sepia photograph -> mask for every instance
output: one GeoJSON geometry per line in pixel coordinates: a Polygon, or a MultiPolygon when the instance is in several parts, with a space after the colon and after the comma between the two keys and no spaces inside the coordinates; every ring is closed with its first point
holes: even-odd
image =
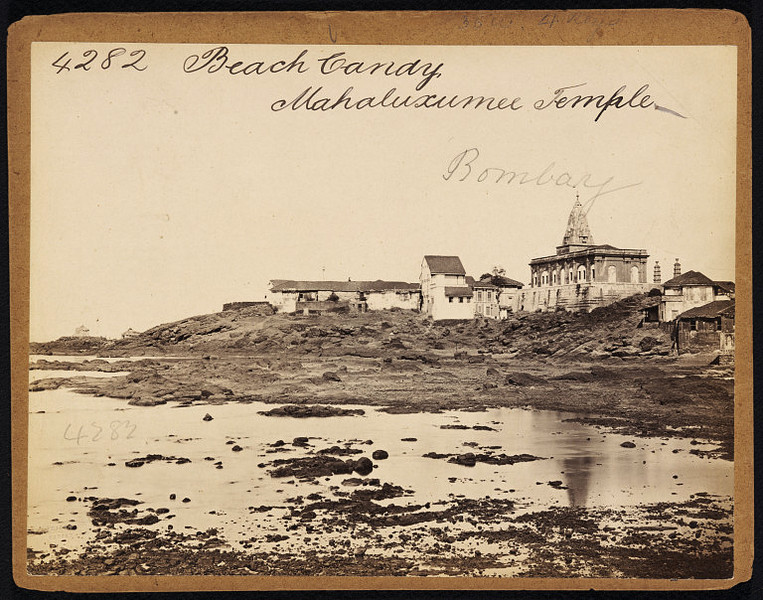
{"type": "MultiPolygon", "coordinates": [[[[738,253],[738,47],[731,45],[646,45],[356,44],[332,29],[323,43],[230,43],[223,34],[202,43],[53,40],[31,42],[30,116],[28,394],[13,399],[26,418],[25,567],[33,576],[303,576],[534,579],[605,579],[730,580],[735,574],[735,311],[738,253]]],[[[511,14],[496,13],[490,25],[511,29],[511,14]]],[[[474,15],[463,13],[453,26],[474,28],[474,15]]]]}

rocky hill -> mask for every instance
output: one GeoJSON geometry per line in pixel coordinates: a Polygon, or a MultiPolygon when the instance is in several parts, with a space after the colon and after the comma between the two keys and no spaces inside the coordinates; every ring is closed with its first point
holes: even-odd
{"type": "Polygon", "coordinates": [[[103,356],[160,355],[260,355],[286,352],[291,355],[317,354],[326,356],[336,353],[383,359],[386,350],[421,352],[440,351],[469,354],[501,354],[523,358],[537,357],[576,358],[612,356],[619,357],[665,355],[670,351],[670,334],[664,329],[639,327],[642,318],[641,309],[654,300],[640,294],[588,313],[557,312],[514,315],[506,321],[478,320],[434,323],[418,313],[400,310],[312,316],[285,314],[265,315],[260,307],[249,307],[193,317],[155,327],[129,339],[111,341],[100,338],[62,338],[52,342],[31,344],[31,352],[37,354],[97,354],[103,356]]]}

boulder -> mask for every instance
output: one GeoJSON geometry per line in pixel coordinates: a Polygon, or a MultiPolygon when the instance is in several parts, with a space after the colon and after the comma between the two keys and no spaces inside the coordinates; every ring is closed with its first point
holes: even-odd
{"type": "Polygon", "coordinates": [[[465,466],[476,466],[476,457],[474,453],[465,453],[451,458],[449,462],[451,462],[465,466]]]}
{"type": "Polygon", "coordinates": [[[354,467],[354,471],[361,475],[366,475],[372,472],[373,468],[373,464],[371,460],[366,457],[362,457],[355,462],[354,467]]]}
{"type": "Polygon", "coordinates": [[[380,450],[375,450],[372,454],[372,458],[375,460],[383,460],[388,458],[388,454],[389,453],[384,450],[378,449],[380,450]]]}

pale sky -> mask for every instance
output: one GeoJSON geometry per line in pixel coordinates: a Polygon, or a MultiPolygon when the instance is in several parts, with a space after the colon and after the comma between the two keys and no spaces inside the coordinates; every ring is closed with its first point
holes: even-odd
{"type": "Polygon", "coordinates": [[[583,47],[229,46],[229,63],[292,61],[303,49],[306,72],[231,75],[228,71],[184,73],[184,60],[219,45],[170,45],[34,43],[32,57],[32,217],[31,340],[40,341],[72,334],[77,325],[86,325],[93,334],[115,337],[130,326],[140,331],[164,322],[220,310],[224,302],[263,299],[270,278],[322,279],[370,279],[417,280],[423,254],[458,254],[469,274],[477,276],[500,264],[512,278],[528,283],[530,258],[552,254],[561,241],[576,191],[570,184],[589,176],[579,195],[584,203],[607,181],[587,215],[595,243],[648,250],[650,281],[654,259],[661,262],[664,281],[671,276],[674,259],[715,279],[734,280],[736,49],[732,47],[583,47]],[[382,96],[394,86],[399,94],[480,95],[521,99],[521,110],[448,109],[270,110],[276,100],[290,101],[311,85],[335,100],[351,85],[354,97],[382,96]],[[646,83],[651,100],[670,110],[609,108],[595,123],[596,108],[533,109],[535,100],[552,98],[556,89],[581,84],[567,94],[612,94],[624,85],[626,99],[646,83]],[[422,75],[321,74],[318,59],[343,51],[348,61],[442,64],[439,74],[417,91],[422,75]],[[555,176],[549,183],[498,180],[499,169],[555,176]],[[471,148],[480,150],[468,178],[464,166],[445,179],[454,158],[471,148]],[[122,67],[130,51],[145,49],[144,72],[122,67]],[[90,48],[99,51],[88,71],[73,68],[90,48]],[[121,45],[129,52],[102,69],[108,51],[121,45]],[[57,70],[70,57],[69,70],[57,70]]]}

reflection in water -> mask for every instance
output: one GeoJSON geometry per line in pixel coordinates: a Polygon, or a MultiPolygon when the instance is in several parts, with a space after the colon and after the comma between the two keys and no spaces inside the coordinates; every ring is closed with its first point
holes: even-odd
{"type": "Polygon", "coordinates": [[[591,475],[594,464],[594,458],[590,455],[572,456],[563,458],[562,462],[566,479],[567,492],[569,500],[570,507],[585,507],[587,499],[591,475]]]}
{"type": "Polygon", "coordinates": [[[308,456],[335,445],[363,446],[364,453],[383,448],[389,457],[375,463],[375,478],[413,492],[397,502],[421,505],[454,497],[507,499],[517,502],[517,511],[535,511],[567,502],[573,507],[626,506],[669,500],[683,501],[699,491],[728,496],[733,490],[733,463],[691,456],[689,440],[639,439],[637,448],[621,447],[627,438],[566,419],[570,414],[507,408],[475,412],[389,414],[364,406],[364,416],[297,419],[265,417],[258,411],[273,408],[263,403],[141,407],[128,405],[122,400],[84,395],[64,388],[29,393],[28,512],[29,546],[47,552],[49,543],[85,544],[92,530],[85,506],[69,497],[139,498],[148,507],[171,507],[176,530],[219,528],[225,538],[234,542],[250,539],[257,528],[286,527],[275,514],[252,515],[249,506],[272,506],[284,511],[287,497],[316,493],[331,496],[347,476],[311,481],[285,481],[270,477],[266,464],[273,460],[308,456]],[[509,455],[530,454],[544,459],[501,466],[481,462],[469,468],[426,455],[460,453],[473,450],[509,455]],[[125,466],[128,460],[151,453],[188,458],[183,464],[156,462],[137,469],[125,466]],[[288,440],[309,435],[310,446],[296,448],[288,440]],[[193,499],[191,503],[167,504],[170,494],[193,499]],[[287,441],[276,455],[273,443],[279,439],[287,441]],[[230,450],[232,441],[243,447],[241,453],[230,450]],[[441,428],[458,423],[467,429],[441,428]],[[562,480],[564,489],[549,483],[562,480]],[[213,421],[203,419],[207,412],[213,415],[213,421]]]}

